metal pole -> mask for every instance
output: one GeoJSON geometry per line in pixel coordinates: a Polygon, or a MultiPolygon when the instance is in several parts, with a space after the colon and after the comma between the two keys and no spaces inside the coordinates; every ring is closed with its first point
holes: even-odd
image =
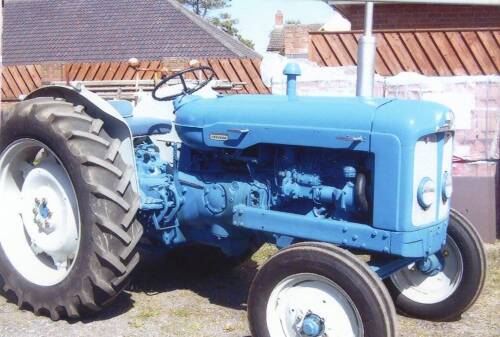
{"type": "Polygon", "coordinates": [[[373,97],[375,63],[376,51],[376,37],[372,34],[373,26],[373,12],[374,6],[373,2],[366,2],[365,5],[364,31],[364,35],[360,38],[358,46],[358,63],[357,72],[356,95],[364,97],[373,97]]]}

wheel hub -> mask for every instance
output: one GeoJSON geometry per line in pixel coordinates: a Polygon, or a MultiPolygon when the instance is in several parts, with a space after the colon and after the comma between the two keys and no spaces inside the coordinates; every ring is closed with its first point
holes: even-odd
{"type": "Polygon", "coordinates": [[[309,312],[304,319],[302,323],[301,331],[301,335],[305,337],[318,337],[323,335],[325,328],[324,319],[317,315],[311,312],[309,312]]]}
{"type": "Polygon", "coordinates": [[[416,264],[419,270],[423,273],[430,276],[434,276],[436,275],[443,270],[443,264],[441,260],[436,253],[423,260],[419,261],[416,264]]]}
{"type": "Polygon", "coordinates": [[[45,198],[39,199],[41,198],[35,198],[34,203],[33,214],[34,212],[34,217],[33,221],[38,225],[39,231],[48,234],[52,233],[55,229],[54,223],[50,221],[52,214],[51,210],[48,207],[47,202],[45,198]]]}
{"type": "Polygon", "coordinates": [[[78,244],[78,234],[74,211],[64,185],[70,184],[62,167],[55,162],[45,161],[27,173],[21,190],[22,208],[22,217],[26,232],[31,242],[31,246],[35,253],[39,254],[43,252],[50,256],[57,267],[66,267],[68,259],[74,259],[78,244]]]}
{"type": "Polygon", "coordinates": [[[328,336],[353,337],[363,335],[363,325],[358,311],[349,296],[337,285],[325,277],[315,274],[304,273],[292,275],[281,281],[271,293],[266,311],[268,328],[272,337],[324,337],[328,336]]]}

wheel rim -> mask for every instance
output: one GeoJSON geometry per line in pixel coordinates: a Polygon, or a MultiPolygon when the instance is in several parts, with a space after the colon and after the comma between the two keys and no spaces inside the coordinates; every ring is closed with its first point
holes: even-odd
{"type": "Polygon", "coordinates": [[[359,312],[351,299],[343,289],[335,283],[327,278],[316,274],[304,273],[289,276],[280,282],[273,290],[268,301],[266,312],[267,326],[271,337],[314,337],[327,336],[346,337],[363,336],[363,326],[359,312]]]}
{"type": "Polygon", "coordinates": [[[20,275],[32,283],[42,286],[50,286],[58,283],[67,277],[74,264],[78,251],[80,240],[80,217],[76,194],[69,175],[59,159],[51,149],[39,141],[31,139],[20,139],[9,145],[0,156],[0,190],[2,194],[2,201],[0,205],[0,213],[5,218],[0,230],[0,244],[8,260],[20,275]]]}
{"type": "Polygon", "coordinates": [[[439,253],[444,265],[443,270],[433,276],[424,273],[413,263],[390,276],[391,280],[400,293],[409,299],[415,302],[425,304],[432,304],[441,302],[451,296],[457,289],[462,279],[463,273],[463,262],[462,255],[458,246],[454,240],[448,235],[446,244],[442,251],[439,253]]]}

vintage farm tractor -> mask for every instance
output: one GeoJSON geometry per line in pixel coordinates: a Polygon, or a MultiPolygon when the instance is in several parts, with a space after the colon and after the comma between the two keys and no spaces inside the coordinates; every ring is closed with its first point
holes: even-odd
{"type": "Polygon", "coordinates": [[[434,320],[448,320],[459,316],[474,303],[484,284],[486,262],[480,237],[468,221],[450,207],[454,115],[447,107],[430,102],[363,97],[337,98],[296,96],[296,81],[301,69],[292,63],[284,71],[288,81],[287,96],[243,95],[202,98],[196,94],[211,78],[212,69],[205,67],[190,68],[163,79],[153,90],[154,99],[173,102],[175,119],[160,114],[152,119],[138,116],[131,102],[119,100],[106,101],[81,86],[46,86],[31,93],[7,115],[0,129],[0,215],[0,273],[4,291],[14,295],[18,304],[56,320],[62,317],[78,318],[101,309],[122,291],[139,260],[138,245],[166,249],[203,244],[218,248],[233,261],[243,259],[264,243],[274,244],[281,249],[260,268],[252,283],[248,299],[248,318],[254,337],[397,337],[395,307],[405,315],[434,320]],[[181,84],[182,90],[167,97],[161,89],[173,80],[181,84]],[[193,83],[186,80],[187,74],[202,71],[208,80],[193,83]],[[180,141],[158,141],[157,137],[176,131],[180,141]]]}

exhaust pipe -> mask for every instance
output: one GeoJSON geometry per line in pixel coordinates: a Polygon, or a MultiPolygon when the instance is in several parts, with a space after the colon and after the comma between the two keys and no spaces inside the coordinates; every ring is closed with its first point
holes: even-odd
{"type": "Polygon", "coordinates": [[[358,45],[358,56],[357,73],[356,92],[356,96],[365,97],[373,97],[374,85],[375,60],[376,56],[376,37],[372,34],[373,26],[373,18],[374,2],[365,2],[364,33],[360,39],[358,45]]]}

